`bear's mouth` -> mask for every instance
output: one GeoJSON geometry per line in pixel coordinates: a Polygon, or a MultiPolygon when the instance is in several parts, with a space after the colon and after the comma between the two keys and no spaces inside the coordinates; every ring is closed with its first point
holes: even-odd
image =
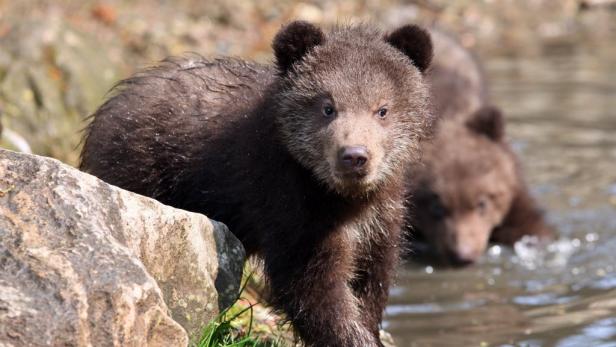
{"type": "Polygon", "coordinates": [[[337,174],[342,180],[347,181],[353,182],[354,181],[363,181],[368,175],[368,171],[366,170],[359,170],[361,171],[343,172],[338,172],[337,174]]]}
{"type": "Polygon", "coordinates": [[[362,171],[344,172],[335,172],[333,176],[334,186],[338,192],[344,195],[351,196],[362,195],[372,190],[373,186],[373,183],[368,170],[360,170],[362,171]]]}
{"type": "Polygon", "coordinates": [[[335,172],[335,179],[336,183],[343,186],[347,188],[358,187],[358,188],[362,186],[367,185],[369,180],[369,174],[368,170],[356,170],[352,171],[339,171],[335,172]]]}
{"type": "Polygon", "coordinates": [[[327,170],[327,176],[324,177],[330,188],[340,194],[347,197],[362,196],[371,191],[374,190],[375,178],[374,165],[363,165],[360,167],[350,167],[342,165],[338,162],[329,162],[327,170]]]}

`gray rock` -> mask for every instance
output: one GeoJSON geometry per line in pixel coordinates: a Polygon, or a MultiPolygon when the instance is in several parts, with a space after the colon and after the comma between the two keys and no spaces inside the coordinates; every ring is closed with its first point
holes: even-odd
{"type": "Polygon", "coordinates": [[[133,346],[183,346],[224,307],[230,304],[237,294],[245,252],[238,240],[220,223],[214,222],[201,215],[168,207],[148,198],[119,189],[52,159],[17,153],[0,149],[0,346],[45,346],[49,345],[90,346],[124,345],[133,346]]]}

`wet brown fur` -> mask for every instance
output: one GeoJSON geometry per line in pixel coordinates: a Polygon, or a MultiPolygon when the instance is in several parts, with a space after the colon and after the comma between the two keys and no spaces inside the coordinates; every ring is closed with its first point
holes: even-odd
{"type": "Polygon", "coordinates": [[[121,83],[113,96],[94,114],[85,139],[81,168],[108,182],[179,208],[203,213],[227,224],[249,253],[262,257],[271,293],[269,300],[275,309],[286,314],[307,346],[380,346],[378,329],[397,257],[404,212],[405,171],[417,159],[418,144],[432,121],[427,105],[428,93],[421,73],[429,64],[431,45],[427,34],[413,26],[405,26],[387,36],[367,25],[334,28],[328,34],[306,22],[294,22],[280,30],[273,43],[277,65],[269,66],[232,59],[207,60],[200,57],[170,59],[121,83]],[[346,145],[365,145],[370,155],[366,177],[343,178],[336,170],[336,153],[346,145]],[[323,117],[323,106],[327,101],[337,109],[334,117],[323,117]],[[389,109],[385,119],[375,118],[375,112],[385,104],[389,109]]]}
{"type": "Polygon", "coordinates": [[[489,105],[483,74],[476,58],[451,37],[438,31],[432,33],[435,44],[435,59],[427,74],[437,115],[437,125],[434,138],[422,146],[423,157],[422,164],[414,167],[411,181],[410,202],[410,229],[411,239],[424,239],[428,242],[430,251],[445,263],[456,265],[472,263],[482,255],[490,241],[511,245],[525,235],[535,235],[545,238],[552,238],[553,230],[544,223],[542,214],[528,191],[516,156],[505,139],[503,118],[498,109],[489,105]]]}

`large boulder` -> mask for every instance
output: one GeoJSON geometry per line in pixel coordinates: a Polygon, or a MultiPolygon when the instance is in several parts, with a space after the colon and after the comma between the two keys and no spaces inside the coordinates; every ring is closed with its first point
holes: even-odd
{"type": "Polygon", "coordinates": [[[42,346],[55,345],[78,346],[182,346],[237,296],[245,252],[240,243],[224,226],[201,215],[172,208],[145,197],[122,190],[52,159],[0,150],[0,346],[42,346]]]}

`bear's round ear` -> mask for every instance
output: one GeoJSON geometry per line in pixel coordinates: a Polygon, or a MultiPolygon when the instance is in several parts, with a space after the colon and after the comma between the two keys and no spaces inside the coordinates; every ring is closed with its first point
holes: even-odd
{"type": "Polygon", "coordinates": [[[415,25],[405,25],[386,35],[384,40],[407,55],[418,69],[423,73],[429,66],[433,56],[433,47],[430,35],[427,31],[420,27],[415,25]]]}
{"type": "Polygon", "coordinates": [[[305,55],[314,47],[321,44],[325,41],[325,37],[322,31],[312,24],[304,21],[294,21],[283,27],[277,34],[274,39],[272,44],[276,60],[277,65],[281,74],[286,73],[294,63],[301,59],[305,55]]]}
{"type": "Polygon", "coordinates": [[[467,127],[477,133],[486,136],[494,141],[499,141],[503,139],[505,130],[504,120],[501,111],[497,108],[493,106],[484,106],[472,115],[470,119],[466,123],[467,127]]]}

